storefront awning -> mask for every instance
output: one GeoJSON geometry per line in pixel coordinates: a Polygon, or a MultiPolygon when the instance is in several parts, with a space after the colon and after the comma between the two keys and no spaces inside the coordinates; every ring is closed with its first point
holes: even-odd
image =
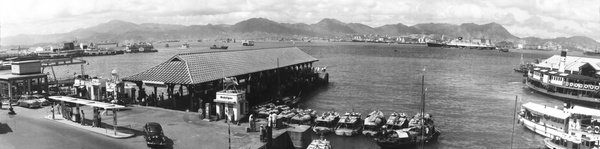
{"type": "Polygon", "coordinates": [[[89,100],[85,99],[77,98],[66,96],[49,96],[48,98],[55,100],[62,101],[79,104],[90,106],[97,107],[105,109],[120,109],[127,108],[124,106],[115,104],[107,103],[96,101],[89,100]]]}

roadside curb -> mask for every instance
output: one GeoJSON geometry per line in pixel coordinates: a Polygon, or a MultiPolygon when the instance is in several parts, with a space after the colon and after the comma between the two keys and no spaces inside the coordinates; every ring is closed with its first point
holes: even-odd
{"type": "Polygon", "coordinates": [[[55,115],[55,117],[56,118],[52,119],[52,115],[48,115],[43,117],[46,119],[51,120],[55,122],[60,123],[74,127],[92,132],[110,137],[120,139],[129,138],[135,136],[135,134],[133,133],[125,133],[117,131],[117,132],[115,136],[114,130],[110,129],[87,126],[84,126],[77,123],[66,120],[59,115],[55,115]]]}
{"type": "Polygon", "coordinates": [[[198,112],[190,112],[175,110],[169,109],[158,107],[145,106],[137,105],[130,105],[133,107],[137,107],[156,110],[161,110],[171,112],[175,112],[183,114],[193,114],[198,112]]]}

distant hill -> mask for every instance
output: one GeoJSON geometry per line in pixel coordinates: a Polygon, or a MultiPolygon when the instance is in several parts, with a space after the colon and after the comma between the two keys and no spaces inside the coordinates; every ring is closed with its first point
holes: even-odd
{"type": "Polygon", "coordinates": [[[587,37],[577,36],[567,38],[563,37],[552,39],[542,39],[533,37],[523,38],[519,38],[513,35],[505,29],[502,25],[495,23],[490,23],[481,25],[470,23],[466,23],[458,25],[443,23],[426,23],[409,26],[400,23],[384,25],[379,27],[372,27],[359,23],[345,23],[335,19],[326,18],[314,24],[297,23],[293,24],[285,23],[280,23],[264,18],[252,18],[232,25],[223,24],[215,25],[210,24],[206,25],[192,25],[188,26],[180,25],[147,23],[137,24],[120,20],[114,20],[91,27],[82,29],[78,29],[67,33],[40,35],[20,35],[2,38],[2,45],[30,45],[38,43],[58,43],[69,41],[77,40],[81,42],[99,42],[108,41],[112,42],[135,41],[187,40],[195,40],[205,38],[244,38],[285,37],[324,37],[328,38],[359,34],[372,34],[394,36],[414,34],[421,34],[428,35],[435,34],[437,39],[443,35],[446,40],[459,37],[468,38],[480,38],[491,39],[496,42],[505,41],[533,44],[544,44],[550,42],[560,44],[568,47],[584,49],[599,46],[600,44],[594,40],[587,37]]]}

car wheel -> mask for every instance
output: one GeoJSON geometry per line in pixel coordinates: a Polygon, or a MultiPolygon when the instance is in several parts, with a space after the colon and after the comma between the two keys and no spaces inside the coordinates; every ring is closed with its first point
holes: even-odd
{"type": "Polygon", "coordinates": [[[30,104],[29,103],[28,108],[32,108],[32,105],[30,104]]]}

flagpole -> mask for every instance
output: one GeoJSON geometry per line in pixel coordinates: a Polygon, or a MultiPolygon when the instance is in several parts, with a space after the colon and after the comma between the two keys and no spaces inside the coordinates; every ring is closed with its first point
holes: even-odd
{"type": "Polygon", "coordinates": [[[515,104],[513,114],[513,121],[512,126],[511,141],[511,149],[513,148],[514,131],[514,127],[516,118],[516,113],[517,109],[516,111],[517,106],[518,96],[516,96],[515,100],[515,104]]]}

